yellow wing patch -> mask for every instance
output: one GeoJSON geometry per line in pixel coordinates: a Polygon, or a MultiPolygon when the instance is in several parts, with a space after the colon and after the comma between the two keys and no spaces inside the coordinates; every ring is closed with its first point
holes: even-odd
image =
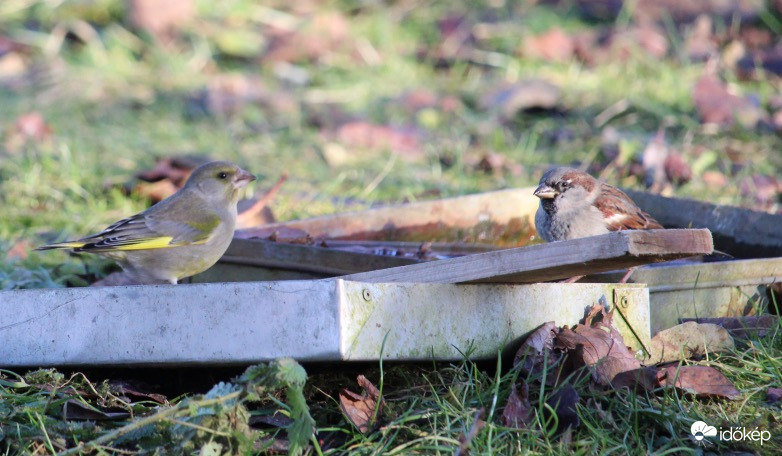
{"type": "Polygon", "coordinates": [[[141,250],[163,248],[174,247],[171,243],[173,237],[169,236],[163,237],[140,239],[132,243],[121,245],[117,245],[112,247],[113,250],[127,251],[132,250],[141,250]]]}
{"type": "Polygon", "coordinates": [[[75,249],[83,247],[87,242],[75,241],[68,241],[70,242],[65,242],[47,245],[41,246],[36,248],[36,250],[63,249],[75,249]]]}

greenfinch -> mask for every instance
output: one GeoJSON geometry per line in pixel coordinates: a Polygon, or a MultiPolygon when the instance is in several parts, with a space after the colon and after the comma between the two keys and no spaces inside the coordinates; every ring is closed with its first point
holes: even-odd
{"type": "Polygon", "coordinates": [[[176,283],[183,278],[202,272],[217,262],[227,249],[233,237],[236,221],[239,190],[257,178],[231,162],[215,161],[203,165],[194,170],[184,187],[171,196],[140,213],[112,224],[101,232],[82,239],[41,246],[36,250],[63,249],[100,254],[117,261],[132,284],[176,283]]]}

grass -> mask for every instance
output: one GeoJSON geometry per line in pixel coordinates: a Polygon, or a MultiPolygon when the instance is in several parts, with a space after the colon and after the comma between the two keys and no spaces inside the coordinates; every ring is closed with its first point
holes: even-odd
{"type": "MultiPolygon", "coordinates": [[[[298,17],[281,2],[261,5],[254,1],[199,2],[196,24],[170,45],[159,45],[126,21],[120,0],[6,0],[0,3],[0,37],[9,36],[29,46],[22,54],[31,76],[11,86],[0,69],[0,289],[82,286],[113,268],[101,259],[32,252],[25,259],[6,255],[15,246],[89,234],[149,204],[120,185],[164,155],[191,153],[236,161],[265,177],[258,191],[288,170],[291,176],[272,206],[281,221],[358,207],[530,185],[550,163],[591,163],[597,168],[609,165],[601,135],[610,127],[619,133],[622,166],[634,162],[660,126],[665,126],[668,141],[693,167],[695,179],[674,189],[676,195],[752,207],[752,196],[741,192],[740,182],[755,174],[780,176],[782,143],[771,127],[704,129],[694,109],[691,92],[705,65],[679,56],[687,32],[668,23],[669,57],[657,60],[636,47],[625,57],[590,66],[577,60],[551,62],[519,56],[521,39],[557,26],[571,32],[632,24],[626,9],[615,22],[585,20],[569,2],[545,6],[530,2],[474,2],[458,6],[443,2],[327,2],[317,10],[344,12],[349,49],[328,49],[315,59],[300,58],[282,65],[225,51],[226,31],[239,30],[256,38],[267,23],[298,17]],[[396,156],[386,149],[346,148],[348,160],[335,165],[324,158],[331,139],[317,122],[341,116],[419,130],[422,154],[415,158],[396,156]],[[193,102],[218,73],[253,74],[270,92],[291,101],[292,108],[251,104],[226,115],[205,112],[193,102]],[[505,122],[479,101],[497,85],[533,77],[544,79],[562,88],[560,108],[552,112],[524,112],[505,122]],[[474,41],[481,62],[461,60],[442,67],[417,57],[422,49],[430,52],[442,42],[437,22],[446,16],[462,16],[483,26],[485,36],[474,41]],[[454,97],[462,104],[451,112],[436,107],[415,112],[398,100],[404,93],[419,89],[454,97]],[[43,140],[19,140],[16,119],[32,111],[39,112],[54,133],[43,140]],[[488,151],[521,165],[520,172],[484,172],[473,163],[488,151]],[[714,171],[725,174],[729,184],[714,188],[700,177],[714,171]],[[56,40],[59,29],[69,31],[62,43],[56,40]],[[284,75],[304,75],[302,83],[284,75]]],[[[449,363],[342,366],[337,373],[313,364],[303,394],[319,432],[306,451],[312,454],[452,454],[482,408],[486,424],[470,442],[471,454],[698,454],[739,450],[771,455],[782,451],[779,406],[765,402],[766,387],[782,387],[782,331],[779,326],[764,337],[739,345],[735,351],[697,362],[717,367],[744,393],[739,401],[700,400],[669,390],[646,394],[598,389],[584,380],[578,382],[580,427],[556,434],[544,401],[552,393],[530,377],[530,398],[537,411],[537,421],[527,429],[505,428],[498,417],[518,374],[502,356],[493,361],[449,363]],[[382,387],[388,405],[379,428],[367,434],[358,433],[338,409],[338,390],[352,385],[358,372],[382,387]],[[699,418],[713,425],[769,429],[774,437],[762,447],[745,442],[722,442],[701,449],[689,437],[689,426],[699,418]]],[[[135,423],[126,418],[88,422],[62,419],[62,406],[70,399],[90,406],[161,418],[154,423],[93,447],[94,454],[143,451],[163,453],[258,452],[287,436],[282,429],[258,426],[252,418],[277,411],[296,415],[285,392],[297,388],[271,382],[259,397],[244,393],[238,400],[201,417],[193,405],[209,399],[186,387],[174,394],[177,418],[154,415],[168,409],[147,401],[123,402],[107,384],[79,374],[39,371],[23,374],[0,372],[0,451],[4,454],[51,454],[81,442],[92,442],[135,423]]],[[[764,108],[770,106],[781,85],[771,73],[746,81],[725,70],[720,73],[740,94],[754,94],[764,108]]],[[[639,188],[643,182],[625,166],[609,167],[605,177],[613,183],[639,188]]],[[[773,30],[780,22],[773,11],[763,12],[763,22],[773,30]]],[[[246,391],[247,379],[232,383],[246,391]]],[[[219,386],[212,396],[224,397],[219,386]]],[[[725,30],[736,24],[716,24],[725,30]]]]}

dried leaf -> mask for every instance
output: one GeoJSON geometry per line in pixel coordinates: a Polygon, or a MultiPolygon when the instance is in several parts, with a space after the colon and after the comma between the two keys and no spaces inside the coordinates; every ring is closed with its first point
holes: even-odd
{"type": "Polygon", "coordinates": [[[554,109],[559,105],[561,97],[561,91],[559,87],[542,79],[528,79],[516,83],[503,85],[483,96],[480,103],[482,108],[497,113],[504,120],[511,120],[522,111],[535,108],[540,109],[554,109]]]}
{"type": "Polygon", "coordinates": [[[112,393],[118,396],[125,397],[128,401],[132,398],[144,400],[149,399],[158,403],[166,405],[168,402],[167,398],[162,394],[141,392],[136,388],[132,387],[129,383],[120,381],[111,381],[109,385],[112,393]]]}
{"type": "Polygon", "coordinates": [[[595,381],[604,386],[608,385],[616,375],[622,372],[638,369],[641,365],[632,352],[624,343],[622,336],[612,325],[613,312],[605,313],[602,306],[594,306],[586,320],[592,326],[578,325],[572,330],[566,327],[557,334],[555,347],[569,352],[577,367],[582,366],[593,366],[592,374],[595,381]],[[598,309],[603,321],[595,322],[598,309]]]}
{"type": "Polygon", "coordinates": [[[146,30],[156,38],[165,40],[170,39],[172,34],[192,20],[195,16],[196,12],[195,0],[130,0],[130,20],[135,27],[146,30]]]}
{"type": "Polygon", "coordinates": [[[350,51],[354,46],[351,39],[349,27],[349,20],[341,13],[334,11],[324,11],[316,14],[302,21],[296,30],[282,32],[273,37],[263,58],[266,62],[316,62],[332,53],[350,51]]]}
{"type": "Polygon", "coordinates": [[[467,433],[460,434],[459,439],[460,444],[453,456],[461,456],[469,454],[469,448],[470,444],[476,435],[485,427],[486,423],[483,419],[485,412],[485,408],[481,407],[475,414],[473,419],[473,423],[467,433]]]}
{"type": "Polygon", "coordinates": [[[739,185],[740,191],[743,197],[748,198],[752,198],[762,211],[777,203],[778,197],[782,192],[782,182],[771,176],[755,174],[742,180],[739,185]]]}
{"type": "Polygon", "coordinates": [[[577,413],[576,407],[580,399],[579,394],[571,384],[565,384],[563,387],[555,391],[545,402],[554,410],[556,414],[558,423],[557,432],[561,432],[568,428],[577,428],[580,424],[580,420],[577,413]]]}
{"type": "Polygon", "coordinates": [[[703,123],[724,126],[730,126],[737,122],[747,128],[754,128],[765,116],[759,106],[748,99],[740,97],[730,91],[728,87],[720,81],[718,77],[707,69],[706,73],[699,78],[694,87],[693,94],[693,102],[700,118],[703,123]]]}
{"type": "Polygon", "coordinates": [[[19,240],[6,252],[5,257],[8,259],[27,259],[29,252],[33,248],[31,244],[27,241],[23,240],[19,240]]]}
{"type": "Polygon", "coordinates": [[[84,404],[79,401],[70,399],[63,404],[63,410],[62,414],[64,420],[72,420],[83,421],[87,420],[92,421],[119,420],[122,419],[126,419],[131,415],[127,412],[105,412],[84,404]]]}
{"type": "Polygon", "coordinates": [[[528,394],[528,387],[526,383],[520,381],[520,391],[514,384],[504,407],[502,417],[502,421],[505,426],[518,429],[524,429],[528,428],[535,418],[534,411],[530,404],[528,394]]]}
{"type": "Polygon", "coordinates": [[[726,329],[734,338],[760,337],[764,336],[769,329],[775,327],[780,317],[773,315],[762,315],[760,316],[732,317],[700,318],[696,319],[679,319],[683,323],[689,321],[693,321],[697,323],[709,323],[714,324],[726,329]]]}
{"type": "Polygon", "coordinates": [[[374,428],[378,418],[382,415],[385,402],[380,395],[380,391],[367,379],[362,375],[357,376],[357,382],[364,390],[364,394],[360,395],[345,389],[341,390],[339,394],[340,406],[343,412],[355,427],[362,433],[366,433],[374,428]]]}
{"type": "Polygon", "coordinates": [[[336,131],[336,139],[346,147],[375,150],[389,149],[404,154],[405,156],[422,157],[422,147],[419,139],[420,135],[414,128],[406,127],[393,127],[385,125],[379,125],[364,121],[353,121],[343,125],[336,131]]]}
{"type": "Polygon", "coordinates": [[[523,54],[527,57],[535,58],[555,62],[564,62],[572,59],[575,51],[575,40],[562,29],[559,27],[553,27],[542,34],[525,38],[523,45],[523,54]]]}
{"type": "Polygon", "coordinates": [[[735,387],[726,377],[715,368],[708,366],[688,366],[671,365],[660,367],[656,375],[658,386],[675,387],[700,398],[710,398],[733,399],[740,397],[741,393],[735,387]]]}
{"type": "Polygon", "coordinates": [[[715,324],[687,322],[659,332],[652,339],[649,347],[650,358],[644,362],[648,365],[657,364],[703,356],[709,352],[732,350],[735,342],[727,330],[715,324]]]}
{"type": "Polygon", "coordinates": [[[549,366],[553,366],[553,354],[552,352],[557,328],[555,322],[546,322],[538,328],[526,338],[519,349],[518,349],[514,358],[513,365],[521,370],[522,374],[526,376],[533,372],[542,370],[544,362],[549,366]],[[546,357],[550,360],[546,362],[546,357]]]}

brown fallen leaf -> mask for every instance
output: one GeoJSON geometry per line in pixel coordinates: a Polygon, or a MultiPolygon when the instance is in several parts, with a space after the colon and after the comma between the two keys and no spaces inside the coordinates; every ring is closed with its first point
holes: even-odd
{"type": "Polygon", "coordinates": [[[746,178],[742,179],[739,185],[741,195],[746,198],[752,198],[759,209],[766,210],[777,203],[779,197],[782,193],[782,182],[774,177],[766,175],[755,174],[746,178]]]}
{"type": "Polygon", "coordinates": [[[545,402],[553,409],[556,414],[558,424],[556,432],[559,433],[568,428],[577,428],[580,424],[580,420],[577,413],[577,405],[580,399],[579,394],[572,385],[568,383],[553,393],[545,402]]]}
{"type": "Polygon", "coordinates": [[[528,79],[515,83],[502,85],[498,88],[491,90],[481,98],[480,104],[483,109],[497,113],[501,119],[506,121],[511,120],[524,110],[533,109],[554,109],[559,105],[561,98],[561,89],[552,83],[541,79],[528,79]]]}
{"type": "Polygon", "coordinates": [[[27,144],[41,144],[50,141],[53,135],[53,130],[46,122],[42,114],[38,112],[34,111],[22,115],[17,118],[12,127],[8,129],[5,141],[5,146],[8,151],[12,153],[20,152],[21,147],[27,144]]]}
{"type": "Polygon", "coordinates": [[[245,208],[239,207],[239,213],[237,217],[236,224],[236,229],[248,228],[274,222],[274,217],[268,207],[269,204],[279,192],[283,185],[287,180],[289,176],[287,172],[284,172],[273,186],[269,189],[259,198],[253,202],[250,206],[245,208]]]}
{"type": "Polygon", "coordinates": [[[701,14],[696,19],[692,27],[683,44],[683,52],[690,61],[703,61],[707,60],[718,51],[718,41],[713,32],[713,22],[711,17],[707,14],[701,14]]]}
{"type": "Polygon", "coordinates": [[[129,403],[131,398],[138,400],[144,400],[149,399],[160,404],[167,405],[168,401],[165,395],[154,393],[147,393],[140,391],[132,386],[128,382],[113,380],[109,382],[110,390],[113,394],[126,399],[129,403]]]}
{"type": "Polygon", "coordinates": [[[502,423],[507,427],[519,429],[524,429],[528,428],[535,418],[535,414],[529,401],[528,391],[528,387],[526,383],[521,380],[519,389],[516,384],[512,385],[512,389],[502,413],[502,423]]]}
{"type": "Polygon", "coordinates": [[[336,140],[347,147],[362,149],[377,150],[388,149],[409,157],[422,157],[423,153],[419,133],[415,128],[407,127],[395,127],[370,123],[365,121],[352,121],[340,126],[336,132],[336,140]]]}
{"type": "Polygon", "coordinates": [[[687,322],[659,332],[652,339],[649,346],[650,357],[643,363],[647,365],[658,364],[703,356],[707,353],[719,351],[726,351],[734,348],[734,340],[725,328],[711,323],[703,323],[687,322]]]}
{"type": "Polygon", "coordinates": [[[380,392],[367,378],[360,374],[357,378],[357,382],[364,390],[364,394],[360,395],[346,389],[342,389],[339,394],[340,408],[352,424],[362,433],[366,433],[373,429],[379,419],[382,415],[385,403],[384,399],[380,396],[380,392]]]}
{"type": "Polygon", "coordinates": [[[5,254],[6,259],[26,259],[33,247],[28,241],[23,240],[19,240],[13,244],[9,250],[5,254]]]}
{"type": "Polygon", "coordinates": [[[680,319],[680,323],[691,321],[698,323],[708,323],[717,325],[725,329],[735,338],[761,337],[765,335],[768,330],[776,326],[780,317],[775,315],[762,315],[758,316],[732,317],[701,318],[693,319],[680,319]]]}
{"type": "Polygon", "coordinates": [[[758,105],[750,100],[739,96],[732,92],[714,73],[713,64],[708,64],[705,72],[696,82],[693,91],[693,102],[697,112],[703,123],[721,126],[730,126],[737,122],[746,128],[753,128],[767,116],[758,105]]]}
{"type": "Polygon", "coordinates": [[[522,52],[524,56],[548,61],[559,62],[565,62],[569,60],[574,56],[575,50],[575,39],[559,27],[552,27],[544,33],[526,38],[523,42],[522,52]]]}
{"type": "Polygon", "coordinates": [[[514,358],[513,366],[519,369],[525,377],[533,373],[542,371],[544,364],[550,368],[555,364],[555,358],[553,353],[554,341],[557,329],[555,322],[546,322],[538,328],[524,340],[521,346],[517,351],[514,358]]]}
{"type": "Polygon", "coordinates": [[[87,405],[77,400],[69,399],[63,405],[62,416],[64,420],[85,421],[101,421],[126,419],[131,415],[127,412],[122,412],[102,411],[97,408],[87,405]]]}
{"type": "Polygon", "coordinates": [[[568,352],[576,368],[583,366],[592,366],[592,377],[599,384],[605,386],[609,385],[614,377],[621,372],[636,370],[641,367],[640,361],[636,359],[633,353],[625,344],[621,335],[612,324],[613,312],[606,313],[601,305],[596,305],[591,310],[585,321],[590,325],[578,325],[572,330],[566,327],[557,334],[555,348],[568,352]],[[599,322],[595,322],[598,315],[603,319],[599,322]]]}
{"type": "Polygon", "coordinates": [[[486,423],[483,419],[485,412],[485,408],[481,407],[475,414],[473,418],[473,423],[467,433],[460,434],[459,439],[460,444],[453,456],[463,456],[469,454],[469,446],[476,435],[485,427],[486,423]]]}
{"type": "Polygon", "coordinates": [[[767,393],[767,400],[769,403],[773,403],[778,402],[782,399],[782,388],[768,388],[767,393]]]}
{"type": "Polygon", "coordinates": [[[656,374],[657,384],[664,387],[674,387],[682,390],[699,398],[737,399],[741,394],[730,381],[723,374],[713,367],[696,365],[684,366],[674,365],[660,366],[656,374]]]}
{"type": "Polygon", "coordinates": [[[687,366],[681,366],[677,363],[656,367],[648,367],[620,373],[614,379],[611,385],[615,388],[627,387],[638,392],[643,391],[651,392],[659,388],[674,387],[698,398],[737,399],[741,394],[729,380],[715,368],[708,366],[691,365],[687,366]]]}
{"type": "Polygon", "coordinates": [[[664,162],[664,169],[667,180],[676,185],[681,185],[691,181],[693,174],[692,169],[681,154],[675,151],[670,151],[664,162]]]}
{"type": "Polygon", "coordinates": [[[196,0],[130,0],[129,3],[131,23],[136,27],[148,31],[155,39],[166,41],[172,39],[174,34],[193,19],[196,13],[196,0]]]}
{"type": "Polygon", "coordinates": [[[350,53],[355,46],[350,31],[350,20],[340,12],[334,11],[322,11],[306,17],[296,25],[295,30],[279,30],[272,34],[272,39],[263,58],[264,62],[286,62],[290,63],[305,62],[316,62],[334,53],[350,53]]]}

